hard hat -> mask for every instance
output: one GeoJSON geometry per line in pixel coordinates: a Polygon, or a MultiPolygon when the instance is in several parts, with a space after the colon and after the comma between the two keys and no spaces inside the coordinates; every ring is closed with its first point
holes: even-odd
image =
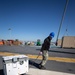
{"type": "Polygon", "coordinates": [[[54,31],[53,33],[52,31],[49,36],[53,38],[55,35],[54,31]]]}

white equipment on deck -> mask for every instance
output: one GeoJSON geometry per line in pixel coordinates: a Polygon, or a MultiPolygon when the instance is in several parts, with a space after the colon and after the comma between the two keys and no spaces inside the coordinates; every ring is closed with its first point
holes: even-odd
{"type": "Polygon", "coordinates": [[[29,65],[28,61],[29,63],[28,58],[28,57],[24,55],[17,55],[15,56],[4,56],[2,57],[3,61],[3,65],[4,75],[22,75],[27,73],[28,71],[29,65]]]}

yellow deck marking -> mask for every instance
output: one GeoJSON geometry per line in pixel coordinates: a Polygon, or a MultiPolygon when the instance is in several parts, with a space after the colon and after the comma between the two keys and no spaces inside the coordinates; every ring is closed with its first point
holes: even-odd
{"type": "Polygon", "coordinates": [[[15,53],[4,52],[0,52],[0,56],[9,56],[16,55],[20,55],[15,53]]]}
{"type": "MultiPolygon", "coordinates": [[[[63,62],[70,62],[68,63],[72,62],[70,63],[75,63],[75,59],[73,58],[69,58],[57,57],[49,57],[48,60],[51,60],[63,62]]],[[[26,55],[30,58],[35,59],[37,58],[37,55],[26,55]]],[[[42,56],[39,56],[38,59],[42,59],[42,56]]]]}
{"type": "MultiPolygon", "coordinates": [[[[59,61],[60,62],[64,62],[75,63],[75,59],[73,58],[69,58],[57,57],[49,57],[48,60],[59,61]]],[[[11,56],[15,55],[19,55],[21,54],[14,53],[4,52],[0,52],[0,56],[11,56]]],[[[36,59],[38,55],[33,55],[27,54],[28,57],[32,59],[36,59]]],[[[39,56],[38,59],[42,59],[42,56],[39,56]]]]}

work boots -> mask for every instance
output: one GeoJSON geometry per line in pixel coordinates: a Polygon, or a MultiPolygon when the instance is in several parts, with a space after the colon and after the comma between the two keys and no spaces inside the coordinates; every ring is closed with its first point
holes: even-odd
{"type": "Polygon", "coordinates": [[[39,69],[47,69],[45,67],[40,64],[39,65],[39,69]]]}

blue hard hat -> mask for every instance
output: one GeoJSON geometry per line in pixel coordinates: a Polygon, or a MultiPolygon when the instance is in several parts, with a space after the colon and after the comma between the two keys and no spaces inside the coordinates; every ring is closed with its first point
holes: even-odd
{"type": "Polygon", "coordinates": [[[54,31],[53,33],[52,31],[49,36],[53,38],[55,35],[54,31]]]}

